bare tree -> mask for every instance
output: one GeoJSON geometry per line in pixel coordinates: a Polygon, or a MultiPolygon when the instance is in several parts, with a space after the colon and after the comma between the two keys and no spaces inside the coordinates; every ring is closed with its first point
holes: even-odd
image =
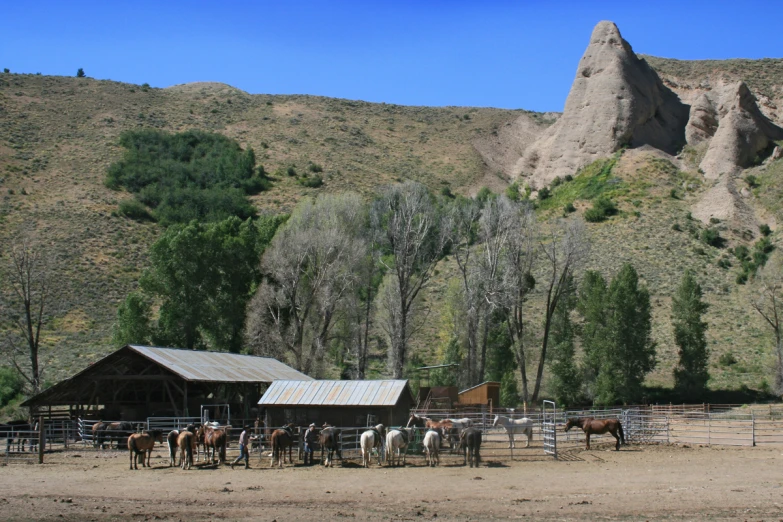
{"type": "Polygon", "coordinates": [[[32,246],[28,241],[23,241],[11,249],[9,279],[11,292],[4,310],[14,325],[7,337],[10,350],[10,361],[25,380],[33,395],[41,390],[41,379],[43,371],[39,361],[41,331],[46,321],[47,313],[51,303],[51,273],[48,261],[42,248],[32,246]],[[19,359],[28,359],[23,364],[19,359]]]}
{"type": "Polygon", "coordinates": [[[775,339],[776,360],[775,379],[775,385],[777,393],[783,393],[783,280],[780,263],[768,264],[757,276],[755,281],[758,286],[758,290],[750,303],[753,307],[769,325],[773,332],[775,339]]]}
{"type": "Polygon", "coordinates": [[[541,241],[539,244],[544,264],[545,275],[545,312],[543,336],[534,390],[531,398],[531,402],[537,402],[540,390],[547,353],[549,337],[552,322],[558,303],[569,287],[569,282],[575,272],[585,260],[589,252],[589,244],[587,240],[584,222],[579,219],[575,219],[552,228],[546,241],[541,241]]]}
{"type": "Polygon", "coordinates": [[[356,269],[366,252],[366,244],[356,231],[357,224],[363,222],[366,208],[358,196],[350,194],[323,196],[314,201],[306,200],[299,205],[289,220],[274,238],[260,261],[265,277],[249,307],[246,335],[249,344],[259,353],[281,356],[292,361],[297,369],[305,373],[318,373],[336,316],[342,311],[341,306],[357,282],[356,269]]]}
{"type": "Polygon", "coordinates": [[[537,253],[535,242],[538,234],[534,211],[529,204],[523,204],[511,219],[516,224],[510,228],[507,247],[503,250],[502,284],[495,292],[488,294],[490,300],[502,306],[509,335],[519,369],[522,383],[522,398],[525,403],[529,403],[529,385],[527,373],[526,318],[526,306],[530,293],[536,284],[531,272],[537,253]]]}
{"type": "Polygon", "coordinates": [[[373,206],[372,215],[374,228],[382,233],[382,245],[392,256],[393,261],[381,260],[394,279],[395,289],[389,290],[385,298],[390,306],[389,298],[395,300],[393,308],[388,310],[391,323],[387,322],[391,348],[392,374],[394,378],[402,378],[411,328],[410,321],[413,307],[421,291],[429,281],[446,241],[446,237],[440,226],[440,216],[432,200],[432,196],[423,185],[409,181],[404,183],[387,187],[373,206]]]}

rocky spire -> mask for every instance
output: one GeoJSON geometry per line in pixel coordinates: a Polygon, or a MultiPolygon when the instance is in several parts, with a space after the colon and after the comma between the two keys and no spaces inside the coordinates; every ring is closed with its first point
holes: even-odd
{"type": "Polygon", "coordinates": [[[581,60],[561,118],[527,149],[515,168],[515,175],[529,175],[533,186],[545,184],[556,177],[574,173],[576,169],[599,158],[607,156],[626,145],[634,147],[647,144],[673,154],[685,141],[685,127],[688,117],[688,109],[671,90],[665,87],[658,76],[645,61],[637,57],[614,23],[602,20],[594,29],[588,46],[581,60]]]}

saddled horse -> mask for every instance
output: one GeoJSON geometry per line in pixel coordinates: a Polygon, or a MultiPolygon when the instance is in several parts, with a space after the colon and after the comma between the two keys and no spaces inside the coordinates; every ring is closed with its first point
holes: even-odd
{"type": "Polygon", "coordinates": [[[270,467],[274,466],[275,459],[277,460],[280,468],[282,468],[285,457],[285,449],[288,448],[288,458],[290,463],[293,463],[292,456],[292,450],[294,443],[294,437],[293,430],[295,424],[291,423],[273,431],[270,437],[270,441],[272,453],[272,459],[270,463],[270,467]]]}
{"type": "Polygon", "coordinates": [[[460,442],[459,446],[463,454],[463,465],[470,463],[470,467],[478,467],[480,463],[480,448],[482,440],[482,432],[480,429],[471,427],[463,430],[460,434],[460,442]]]}
{"type": "Polygon", "coordinates": [[[569,418],[566,423],[565,430],[567,432],[573,427],[578,427],[582,429],[585,434],[586,440],[586,450],[590,450],[590,435],[595,434],[599,435],[609,432],[616,440],[616,450],[619,451],[621,444],[626,444],[622,427],[620,421],[616,419],[596,419],[592,417],[581,417],[577,418],[569,418]]]}
{"type": "MultiPolygon", "coordinates": [[[[172,430],[167,436],[167,443],[169,450],[170,463],[170,467],[176,465],[176,457],[178,446],[178,439],[181,432],[177,430],[172,430]]],[[[195,435],[196,433],[196,428],[194,424],[190,424],[182,431],[187,431],[195,435]]]]}
{"type": "Polygon", "coordinates": [[[200,458],[202,451],[205,455],[205,462],[207,457],[206,432],[208,428],[215,428],[219,427],[219,422],[207,422],[198,426],[195,432],[197,445],[196,450],[196,462],[200,462],[200,458]]]}
{"type": "Polygon", "coordinates": [[[390,429],[386,436],[386,455],[387,465],[392,466],[399,465],[401,457],[403,467],[405,464],[407,448],[411,441],[413,432],[411,428],[390,429]],[[395,462],[396,455],[396,464],[395,462]]]}
{"type": "Polygon", "coordinates": [[[156,441],[162,443],[162,433],[158,430],[152,430],[141,433],[133,433],[128,438],[127,445],[130,452],[130,470],[137,469],[138,456],[141,456],[141,460],[143,467],[150,467],[150,457],[156,441]],[[145,454],[146,456],[146,465],[145,462],[145,454]]]}
{"type": "Polygon", "coordinates": [[[226,459],[226,450],[228,438],[228,434],[232,426],[215,427],[207,425],[202,425],[197,431],[197,443],[203,443],[205,448],[205,459],[214,464],[216,455],[217,455],[218,464],[223,464],[226,459]]]}
{"type": "Polygon", "coordinates": [[[382,452],[385,433],[385,428],[383,424],[379,424],[374,427],[362,433],[360,440],[362,455],[362,463],[363,467],[369,468],[371,457],[372,449],[377,447],[378,461],[378,465],[381,465],[382,452]]]}
{"type": "Polygon", "coordinates": [[[427,460],[428,465],[432,467],[439,465],[439,451],[441,440],[439,430],[431,429],[426,432],[423,441],[423,445],[427,460]]]}
{"type": "Polygon", "coordinates": [[[515,448],[515,434],[520,433],[525,434],[527,438],[526,448],[530,447],[530,444],[532,439],[534,422],[530,419],[525,417],[520,419],[512,419],[506,416],[496,415],[493,422],[492,427],[503,426],[505,429],[509,439],[509,448],[515,448]]]}
{"type": "Polygon", "coordinates": [[[196,449],[197,442],[196,435],[190,431],[186,430],[179,433],[176,443],[180,450],[180,466],[182,470],[189,469],[193,466],[193,454],[196,449]]]}
{"type": "Polygon", "coordinates": [[[333,463],[333,457],[335,453],[342,462],[341,443],[341,430],[338,429],[330,425],[325,424],[319,435],[318,443],[321,448],[321,463],[327,467],[332,467],[333,463]],[[324,460],[324,454],[326,451],[326,460],[324,460]]]}

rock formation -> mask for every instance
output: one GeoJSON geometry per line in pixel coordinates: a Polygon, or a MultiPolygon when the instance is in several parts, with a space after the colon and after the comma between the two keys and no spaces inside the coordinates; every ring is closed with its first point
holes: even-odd
{"type": "MultiPolygon", "coordinates": [[[[717,179],[723,174],[735,174],[743,168],[750,166],[755,159],[771,145],[774,146],[773,140],[783,139],[783,130],[771,123],[761,112],[756,104],[756,100],[743,81],[717,89],[717,129],[714,133],[700,167],[707,179],[717,179]]],[[[697,117],[701,122],[702,115],[694,113],[695,103],[691,110],[691,119],[688,128],[697,117]]],[[[708,95],[704,95],[699,99],[706,99],[708,95]]]]}
{"type": "Polygon", "coordinates": [[[685,127],[688,117],[688,108],[666,87],[645,61],[638,58],[612,22],[602,21],[595,27],[588,46],[581,60],[561,118],[527,149],[517,164],[512,175],[530,175],[529,180],[534,187],[546,184],[556,177],[574,173],[578,168],[599,158],[607,156],[626,145],[634,147],[647,144],[673,154],[685,141],[685,127]]]}

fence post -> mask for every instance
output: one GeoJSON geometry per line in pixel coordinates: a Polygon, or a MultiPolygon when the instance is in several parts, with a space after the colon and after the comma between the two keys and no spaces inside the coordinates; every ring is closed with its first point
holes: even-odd
{"type": "Polygon", "coordinates": [[[38,438],[38,463],[43,465],[44,459],[44,445],[45,441],[44,420],[44,416],[39,416],[38,429],[39,427],[38,438]]]}
{"type": "Polygon", "coordinates": [[[755,415],[752,409],[751,410],[752,431],[752,446],[754,447],[756,446],[755,435],[755,415]]]}

